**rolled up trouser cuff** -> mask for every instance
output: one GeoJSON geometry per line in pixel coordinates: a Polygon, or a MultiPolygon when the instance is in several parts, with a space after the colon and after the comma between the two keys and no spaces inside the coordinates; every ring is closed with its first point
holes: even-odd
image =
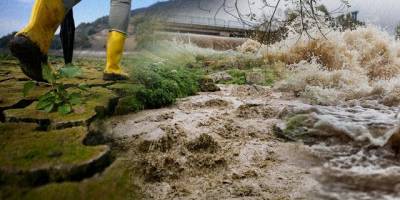
{"type": "Polygon", "coordinates": [[[63,0],[66,13],[73,7],[81,1],[82,0],[63,0]]]}
{"type": "Polygon", "coordinates": [[[110,10],[109,23],[110,31],[117,31],[124,34],[127,34],[127,32],[129,21],[131,9],[131,0],[111,0],[111,6],[110,10]]]}

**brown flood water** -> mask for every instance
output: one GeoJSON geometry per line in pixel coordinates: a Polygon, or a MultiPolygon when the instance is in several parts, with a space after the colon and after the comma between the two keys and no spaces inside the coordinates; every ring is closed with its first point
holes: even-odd
{"type": "Polygon", "coordinates": [[[360,137],[357,133],[362,134],[370,127],[382,126],[381,131],[395,127],[395,112],[388,110],[367,109],[362,106],[334,107],[314,107],[289,98],[284,98],[282,94],[267,87],[255,86],[235,86],[225,85],[220,92],[204,93],[180,100],[176,105],[168,108],[144,111],[140,113],[109,119],[103,127],[107,136],[115,140],[124,151],[124,155],[132,162],[132,169],[139,175],[134,179],[139,182],[139,187],[148,199],[395,199],[400,197],[400,170],[399,163],[390,148],[376,147],[370,143],[382,141],[375,135],[360,137]],[[319,119],[320,124],[313,124],[315,133],[326,134],[326,130],[330,128],[337,134],[354,134],[353,139],[344,140],[331,134],[328,138],[306,145],[301,142],[288,142],[274,135],[274,126],[284,123],[282,118],[289,113],[303,112],[311,109],[310,114],[319,119]],[[340,131],[345,127],[350,131],[340,131]],[[358,142],[355,138],[363,138],[358,142]]]}

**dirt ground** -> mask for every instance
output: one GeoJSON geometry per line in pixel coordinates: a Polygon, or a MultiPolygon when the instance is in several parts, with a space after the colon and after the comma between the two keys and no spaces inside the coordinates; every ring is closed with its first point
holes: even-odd
{"type": "Polygon", "coordinates": [[[281,94],[274,92],[268,87],[254,86],[242,86],[224,85],[219,92],[205,93],[179,100],[177,104],[171,107],[157,110],[149,110],[134,114],[109,119],[100,127],[105,134],[114,141],[115,145],[131,162],[132,170],[136,171],[137,177],[133,177],[147,199],[313,199],[313,194],[318,184],[311,175],[310,169],[320,163],[311,154],[304,145],[297,143],[290,143],[278,138],[273,132],[274,125],[280,122],[279,116],[284,112],[285,104],[282,100],[281,94]]]}

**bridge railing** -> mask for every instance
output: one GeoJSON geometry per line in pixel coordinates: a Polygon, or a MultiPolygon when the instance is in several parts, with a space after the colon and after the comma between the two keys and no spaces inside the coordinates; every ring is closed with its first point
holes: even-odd
{"type": "Polygon", "coordinates": [[[166,22],[179,24],[198,25],[202,25],[206,26],[222,28],[236,29],[249,30],[254,28],[250,26],[239,21],[227,20],[215,18],[207,17],[199,17],[183,15],[169,15],[167,16],[166,17],[166,22]]]}

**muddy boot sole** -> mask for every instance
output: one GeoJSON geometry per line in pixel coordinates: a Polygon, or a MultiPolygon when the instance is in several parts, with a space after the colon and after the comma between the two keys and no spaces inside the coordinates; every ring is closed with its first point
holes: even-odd
{"type": "Polygon", "coordinates": [[[14,56],[20,61],[20,66],[24,74],[30,78],[34,80],[44,82],[48,82],[43,79],[42,72],[42,65],[47,63],[47,55],[45,55],[41,52],[39,47],[27,37],[20,35],[16,35],[10,42],[9,47],[12,54],[14,56]]]}
{"type": "Polygon", "coordinates": [[[129,80],[129,77],[125,75],[116,74],[108,73],[104,73],[103,76],[103,80],[106,81],[118,81],[129,80]]]}

